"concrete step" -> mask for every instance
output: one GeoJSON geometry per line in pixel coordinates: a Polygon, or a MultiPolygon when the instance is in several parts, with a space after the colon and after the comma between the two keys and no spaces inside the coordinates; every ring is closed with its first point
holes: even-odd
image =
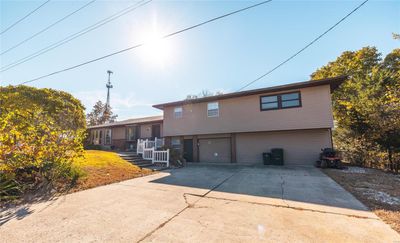
{"type": "Polygon", "coordinates": [[[143,162],[152,162],[150,160],[146,160],[141,158],[139,159],[127,159],[125,160],[132,163],[143,162]]]}
{"type": "Polygon", "coordinates": [[[133,164],[139,166],[150,164],[152,164],[151,161],[142,161],[140,162],[130,162],[133,164]]]}
{"type": "Polygon", "coordinates": [[[142,164],[140,165],[136,165],[139,166],[141,168],[146,168],[154,166],[151,162],[149,163],[142,164]]]}
{"type": "Polygon", "coordinates": [[[130,161],[135,160],[143,160],[143,158],[141,157],[121,157],[122,159],[127,160],[132,160],[130,161]]]}
{"type": "Polygon", "coordinates": [[[135,154],[119,154],[119,156],[124,158],[127,157],[141,157],[141,155],[135,154]]]}

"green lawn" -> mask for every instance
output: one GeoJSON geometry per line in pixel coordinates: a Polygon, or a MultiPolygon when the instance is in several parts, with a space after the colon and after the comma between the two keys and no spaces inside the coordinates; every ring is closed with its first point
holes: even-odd
{"type": "Polygon", "coordinates": [[[95,150],[86,150],[83,158],[81,158],[75,161],[74,164],[81,171],[83,175],[79,178],[77,184],[72,191],[77,191],[111,183],[125,180],[142,176],[147,175],[152,173],[152,171],[147,169],[142,169],[126,161],[119,157],[116,153],[112,152],[103,151],[95,150]]]}

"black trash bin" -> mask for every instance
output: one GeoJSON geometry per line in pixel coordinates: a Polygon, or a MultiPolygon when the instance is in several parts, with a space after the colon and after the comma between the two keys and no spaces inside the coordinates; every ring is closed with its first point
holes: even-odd
{"type": "Polygon", "coordinates": [[[271,165],[273,164],[272,160],[272,156],[271,153],[265,153],[267,152],[263,153],[262,152],[263,160],[264,165],[271,165]]]}
{"type": "Polygon", "coordinates": [[[272,164],[275,165],[284,165],[283,149],[281,148],[274,148],[272,149],[271,150],[272,164]]]}

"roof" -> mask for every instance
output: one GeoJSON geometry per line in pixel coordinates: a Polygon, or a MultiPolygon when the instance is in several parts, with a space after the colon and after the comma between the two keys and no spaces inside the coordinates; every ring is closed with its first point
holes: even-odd
{"type": "Polygon", "coordinates": [[[302,82],[298,82],[289,84],[270,87],[237,92],[207,97],[195,99],[187,99],[179,101],[165,103],[153,105],[154,108],[163,109],[164,107],[181,105],[213,101],[218,100],[252,95],[265,93],[272,92],[276,92],[295,89],[311,87],[323,85],[330,85],[331,92],[342,84],[347,78],[347,76],[337,76],[339,77],[325,78],[327,79],[311,80],[302,82]]]}
{"type": "Polygon", "coordinates": [[[148,117],[136,118],[124,120],[122,121],[118,121],[110,123],[103,124],[99,125],[91,126],[88,127],[89,129],[94,128],[100,128],[107,127],[120,126],[133,124],[137,124],[153,122],[159,122],[163,121],[163,116],[150,116],[148,117]]]}

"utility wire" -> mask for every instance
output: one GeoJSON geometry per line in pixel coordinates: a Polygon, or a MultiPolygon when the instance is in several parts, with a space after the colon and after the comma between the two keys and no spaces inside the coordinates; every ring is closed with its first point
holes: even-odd
{"type": "MultiPolygon", "coordinates": [[[[64,69],[47,74],[27,81],[20,83],[19,85],[28,83],[32,82],[51,76],[67,71],[86,65],[107,58],[121,53],[126,52],[144,45],[147,43],[141,43],[112,53],[111,53],[107,55],[103,56],[84,62],[64,69]]],[[[191,26],[171,33],[163,36],[159,39],[165,39],[179,34],[190,30],[207,24],[232,15],[251,9],[270,2],[273,0],[267,0],[238,10],[219,16],[191,26]]]]}
{"type": "Polygon", "coordinates": [[[2,55],[10,51],[23,44],[37,36],[53,27],[54,26],[68,18],[74,14],[85,8],[96,1],[98,0],[93,0],[85,4],[81,7],[77,9],[60,19],[48,26],[31,36],[13,46],[4,51],[0,53],[0,55],[2,55]]]}
{"type": "Polygon", "coordinates": [[[267,72],[263,74],[254,80],[248,83],[236,91],[237,92],[238,92],[244,89],[254,83],[265,77],[294,58],[298,55],[316,42],[333,29],[355,12],[370,0],[366,0],[363,2],[345,16],[328,29],[316,38],[311,41],[311,42],[289,57],[267,72]]]}
{"type": "Polygon", "coordinates": [[[1,35],[9,30],[22,21],[38,10],[45,5],[51,1],[52,0],[48,0],[46,1],[35,9],[30,12],[26,15],[11,25],[4,30],[0,32],[0,36],[1,35]]]}
{"type": "Polygon", "coordinates": [[[75,33],[68,36],[63,39],[44,48],[14,62],[4,66],[0,68],[0,72],[6,71],[14,67],[24,63],[39,56],[52,50],[73,40],[100,27],[110,22],[131,12],[151,2],[152,0],[146,1],[142,0],[121,10],[116,13],[89,26],[75,33]]]}

